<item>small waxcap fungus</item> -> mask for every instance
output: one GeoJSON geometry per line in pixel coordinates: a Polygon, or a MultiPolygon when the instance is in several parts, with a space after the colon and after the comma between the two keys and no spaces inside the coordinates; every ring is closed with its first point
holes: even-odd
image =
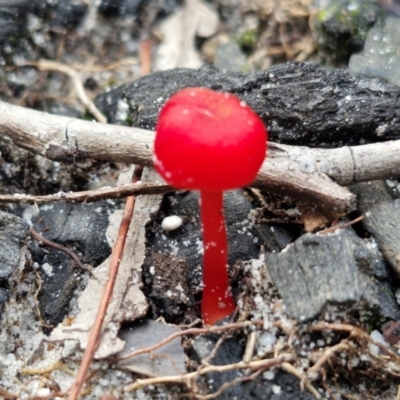
{"type": "Polygon", "coordinates": [[[156,169],[167,182],[176,188],[187,189],[214,190],[227,190],[242,187],[250,184],[254,179],[266,155],[266,146],[267,134],[263,122],[254,111],[238,98],[230,94],[217,92],[203,88],[189,88],[180,91],[169,99],[161,110],[156,129],[157,134],[154,148],[156,169]]]}
{"type": "Polygon", "coordinates": [[[266,155],[267,132],[261,119],[246,104],[236,97],[227,93],[221,93],[202,88],[188,88],[177,93],[166,102],[160,113],[156,129],[156,137],[154,147],[154,160],[156,169],[165,180],[174,187],[182,189],[199,189],[201,197],[200,207],[203,232],[204,255],[203,260],[203,282],[202,315],[205,323],[211,325],[232,313],[236,307],[229,283],[227,256],[227,242],[225,224],[223,213],[223,191],[248,185],[253,181],[266,155]]]}

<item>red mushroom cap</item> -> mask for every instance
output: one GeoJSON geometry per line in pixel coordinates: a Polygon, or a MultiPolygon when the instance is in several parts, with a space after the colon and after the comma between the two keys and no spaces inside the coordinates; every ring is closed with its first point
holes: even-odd
{"type": "Polygon", "coordinates": [[[222,93],[203,88],[186,88],[172,96],[166,103],[160,113],[156,130],[157,134],[154,148],[156,169],[167,182],[177,188],[207,190],[226,190],[246,186],[253,181],[266,155],[267,132],[261,119],[246,104],[232,94],[222,93]]]}

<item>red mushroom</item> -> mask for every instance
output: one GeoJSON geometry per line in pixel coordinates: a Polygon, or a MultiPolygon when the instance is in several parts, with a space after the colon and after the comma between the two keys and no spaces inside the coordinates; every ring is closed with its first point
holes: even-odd
{"type": "Polygon", "coordinates": [[[200,201],[204,252],[202,314],[205,324],[212,324],[233,312],[236,306],[229,285],[227,258],[227,242],[225,224],[223,213],[223,191],[249,185],[254,179],[266,155],[267,132],[262,121],[244,102],[230,94],[217,92],[203,88],[188,88],[180,91],[171,97],[165,104],[160,113],[156,129],[154,152],[155,167],[162,177],[172,186],[179,189],[194,189],[202,191],[200,201]]]}

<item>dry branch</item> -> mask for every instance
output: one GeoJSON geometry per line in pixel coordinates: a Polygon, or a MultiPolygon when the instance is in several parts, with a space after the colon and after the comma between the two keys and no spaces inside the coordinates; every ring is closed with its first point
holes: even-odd
{"type": "MultiPolygon", "coordinates": [[[[339,214],[346,213],[355,208],[355,197],[346,188],[339,186],[364,181],[387,178],[400,175],[400,140],[334,149],[318,149],[269,143],[268,155],[256,179],[251,186],[284,194],[312,203],[327,211],[339,214]]],[[[16,145],[52,160],[67,162],[88,158],[107,161],[132,163],[142,165],[152,165],[152,152],[154,137],[154,132],[136,128],[117,126],[91,122],[71,118],[52,115],[0,102],[0,139],[4,141],[13,141],[16,145]]]]}

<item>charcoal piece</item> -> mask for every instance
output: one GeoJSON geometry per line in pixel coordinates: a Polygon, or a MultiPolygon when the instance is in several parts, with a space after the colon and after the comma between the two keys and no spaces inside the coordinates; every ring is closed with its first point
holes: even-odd
{"type": "Polygon", "coordinates": [[[88,6],[85,2],[77,2],[73,0],[61,0],[63,1],[50,2],[51,6],[51,11],[49,17],[50,25],[57,28],[72,29],[76,28],[82,21],[86,13],[88,6]]]}
{"type": "MultiPolygon", "coordinates": [[[[308,391],[301,391],[299,383],[296,377],[285,372],[275,371],[274,379],[268,380],[259,377],[251,381],[234,385],[227,388],[219,395],[214,399],[221,400],[241,399],[252,400],[258,400],[262,399],[271,400],[310,400],[314,398],[308,391]],[[274,393],[273,386],[280,387],[280,393],[274,393]]],[[[242,361],[244,352],[244,346],[237,337],[225,340],[219,347],[214,357],[209,362],[214,365],[224,365],[236,363],[242,361]]],[[[214,393],[224,384],[238,378],[243,376],[243,370],[234,370],[221,373],[220,372],[210,373],[206,375],[207,385],[210,393],[214,393]]],[[[195,339],[192,344],[192,348],[197,359],[200,361],[208,356],[215,347],[218,339],[218,335],[203,335],[195,339]]]]}
{"type": "Polygon", "coordinates": [[[386,185],[385,181],[373,181],[360,183],[351,186],[350,190],[357,195],[357,208],[365,217],[362,222],[365,228],[375,239],[382,253],[393,269],[400,276],[400,200],[394,198],[391,189],[386,185]]]}
{"type": "MultiPolygon", "coordinates": [[[[51,248],[49,252],[42,250],[44,256],[41,260],[40,277],[41,275],[42,285],[40,293],[38,297],[39,303],[39,307],[43,320],[50,325],[56,325],[62,321],[69,311],[68,307],[73,295],[79,281],[78,272],[80,271],[75,269],[76,265],[75,261],[69,256],[63,252],[51,248]]],[[[35,256],[32,258],[37,259],[38,252],[34,252],[35,256]]]]}
{"type": "Polygon", "coordinates": [[[106,238],[105,233],[109,223],[108,216],[115,208],[114,202],[102,201],[89,204],[77,204],[60,202],[50,203],[40,206],[40,213],[33,221],[35,229],[43,234],[47,238],[58,243],[73,245],[81,252],[83,261],[94,265],[98,265],[110,254],[111,250],[106,238]]]}
{"type": "Polygon", "coordinates": [[[121,17],[125,17],[130,18],[135,17],[138,21],[143,21],[149,12],[150,6],[152,9],[151,13],[158,14],[168,14],[174,11],[181,2],[178,0],[160,0],[155,2],[151,0],[101,0],[99,11],[103,13],[106,17],[119,15],[121,17]]]}
{"type": "Polygon", "coordinates": [[[284,249],[287,245],[291,243],[299,236],[295,234],[298,229],[292,225],[282,224],[269,223],[267,224],[256,224],[255,229],[259,238],[260,238],[260,242],[264,245],[264,249],[269,252],[279,252],[284,249]]]}
{"type": "Polygon", "coordinates": [[[377,255],[368,251],[368,246],[350,230],[341,230],[331,235],[325,235],[305,234],[297,240],[280,254],[266,254],[266,264],[271,276],[285,304],[288,315],[301,321],[311,320],[316,317],[329,305],[336,306],[339,310],[348,308],[354,304],[368,307],[378,311],[382,317],[396,319],[400,318],[400,310],[388,286],[371,276],[367,275],[368,270],[373,270],[377,255]],[[366,267],[369,263],[370,267],[366,267]]]}
{"type": "Polygon", "coordinates": [[[197,70],[185,69],[176,69],[158,72],[138,79],[124,88],[124,94],[131,108],[133,124],[144,129],[154,129],[160,108],[172,94],[185,87],[200,86],[233,93],[245,101],[257,112],[267,125],[270,135],[270,140],[284,143],[317,147],[335,147],[347,144],[356,144],[400,138],[400,88],[378,79],[354,77],[345,70],[328,68],[314,63],[290,62],[273,66],[267,70],[250,74],[244,74],[237,72],[220,73],[210,67],[197,70]]]}
{"type": "Polygon", "coordinates": [[[123,97],[123,92],[126,86],[121,86],[114,89],[108,91],[99,95],[95,99],[95,104],[99,109],[107,118],[108,123],[112,124],[116,124],[127,123],[126,118],[121,121],[121,113],[118,112],[120,109],[126,102],[123,97]]]}
{"type": "Polygon", "coordinates": [[[0,316],[3,311],[4,307],[4,306],[7,301],[9,297],[9,293],[7,289],[0,287],[0,316]]]}
{"type": "MultiPolygon", "coordinates": [[[[106,238],[105,233],[109,223],[108,215],[115,209],[115,203],[108,200],[89,204],[78,204],[58,202],[45,204],[40,206],[40,212],[33,220],[34,228],[43,234],[47,239],[71,248],[75,251],[83,262],[96,266],[105,260],[110,253],[111,249],[106,238]]],[[[32,241],[30,247],[33,261],[37,262],[41,268],[42,287],[39,298],[39,306],[44,320],[51,326],[61,322],[68,311],[68,305],[79,282],[79,276],[80,271],[75,262],[71,257],[63,252],[40,245],[37,241],[32,241]]]]}
{"type": "Polygon", "coordinates": [[[29,235],[29,226],[27,222],[20,218],[14,215],[0,211],[0,284],[5,285],[13,271],[20,265],[21,249],[29,235]]]}
{"type": "MultiPolygon", "coordinates": [[[[28,13],[32,10],[34,1],[30,0],[4,0],[0,2],[0,43],[9,42],[13,39],[27,35],[27,31],[26,22],[28,13]]],[[[4,46],[2,44],[1,49],[3,50],[4,46]]]]}
{"type": "Polygon", "coordinates": [[[149,298],[152,308],[153,313],[157,316],[161,315],[167,317],[168,323],[172,319],[183,316],[189,308],[194,306],[194,300],[189,288],[188,281],[188,267],[185,259],[178,258],[163,254],[154,253],[146,263],[147,266],[143,272],[144,276],[145,287],[149,294],[149,298]]]}
{"type": "MultiPolygon", "coordinates": [[[[201,268],[203,253],[198,192],[190,192],[184,195],[179,194],[168,196],[160,212],[154,222],[153,226],[149,226],[148,248],[151,249],[149,254],[158,253],[172,255],[187,260],[191,285],[200,287],[201,279],[201,268]],[[178,215],[184,220],[181,227],[174,231],[166,232],[161,229],[162,218],[169,215],[178,215]]],[[[224,197],[224,210],[227,228],[228,246],[228,262],[231,267],[239,260],[247,260],[258,257],[260,246],[258,239],[253,230],[248,216],[253,207],[241,190],[225,192],[224,197]]]]}

